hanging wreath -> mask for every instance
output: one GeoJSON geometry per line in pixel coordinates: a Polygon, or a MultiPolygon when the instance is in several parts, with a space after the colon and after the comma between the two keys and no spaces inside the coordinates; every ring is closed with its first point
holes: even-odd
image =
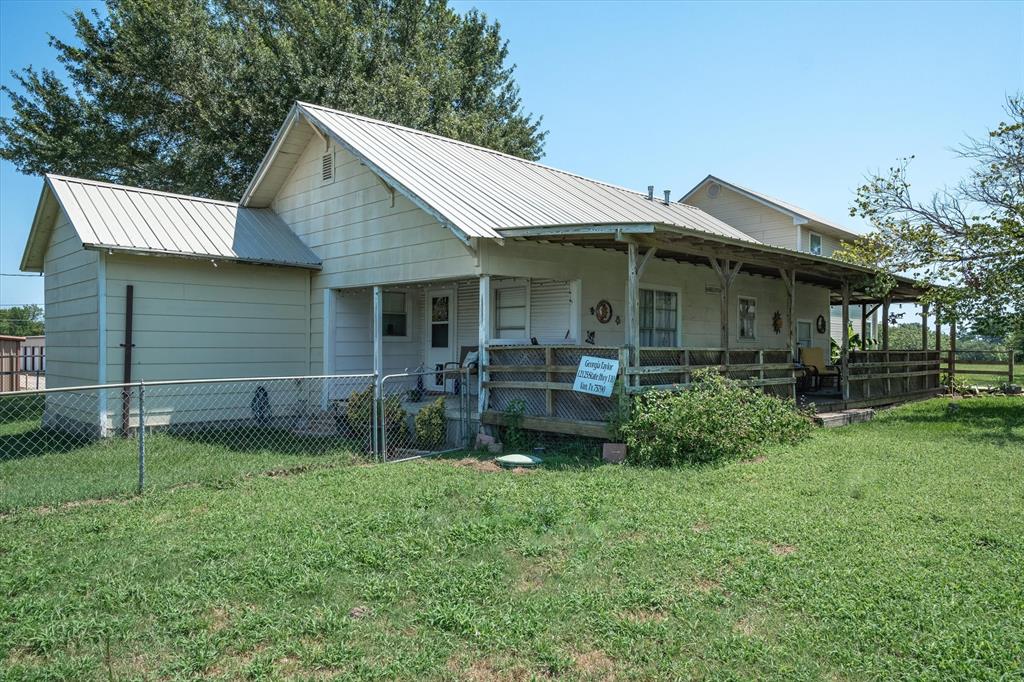
{"type": "Polygon", "coordinates": [[[816,329],[819,334],[823,334],[826,330],[826,321],[823,315],[819,315],[816,320],[816,329]]]}

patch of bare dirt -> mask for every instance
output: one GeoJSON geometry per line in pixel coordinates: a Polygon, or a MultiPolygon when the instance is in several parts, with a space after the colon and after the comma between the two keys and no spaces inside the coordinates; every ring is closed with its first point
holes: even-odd
{"type": "Polygon", "coordinates": [[[605,680],[616,680],[614,661],[606,654],[602,650],[594,650],[578,653],[573,656],[575,667],[584,675],[586,679],[605,680]]]}
{"type": "Polygon", "coordinates": [[[761,456],[757,456],[753,458],[740,461],[743,464],[759,464],[767,461],[767,457],[762,455],[761,456]]]}
{"type": "Polygon", "coordinates": [[[449,660],[448,667],[458,679],[470,682],[524,682],[528,680],[543,679],[549,676],[541,672],[533,671],[523,666],[502,667],[498,662],[491,658],[478,659],[468,664],[463,659],[456,657],[449,660]]]}
{"type": "Polygon", "coordinates": [[[490,473],[501,471],[501,467],[493,460],[483,460],[472,458],[465,458],[452,462],[453,466],[472,469],[479,472],[490,473]]]}
{"type": "Polygon", "coordinates": [[[741,618],[734,624],[733,629],[737,632],[749,637],[756,635],[756,625],[753,618],[749,616],[745,616],[741,618]]]}
{"type": "Polygon", "coordinates": [[[8,655],[5,662],[5,667],[23,666],[24,667],[38,667],[42,665],[44,661],[43,657],[30,651],[26,648],[16,647],[9,651],[8,655]]]}
{"type": "Polygon", "coordinates": [[[694,533],[701,534],[709,531],[711,527],[707,522],[703,521],[699,521],[690,528],[694,533]]]}
{"type": "Polygon", "coordinates": [[[212,632],[218,632],[223,630],[229,625],[230,617],[228,610],[222,607],[215,607],[210,612],[209,616],[210,624],[208,629],[212,632]]]}
{"type": "Polygon", "coordinates": [[[782,543],[784,544],[772,544],[771,549],[772,553],[778,556],[786,556],[792,554],[798,550],[794,545],[782,543]]]}
{"type": "Polygon", "coordinates": [[[352,608],[348,613],[349,617],[356,620],[366,618],[372,614],[372,610],[366,606],[360,605],[352,608]]]}
{"type": "Polygon", "coordinates": [[[699,578],[694,582],[695,586],[698,591],[705,594],[717,591],[721,588],[721,583],[716,580],[708,578],[699,578]]]}
{"type": "Polygon", "coordinates": [[[664,611],[649,609],[632,609],[619,614],[619,618],[626,621],[639,624],[665,621],[669,617],[664,611]]]}

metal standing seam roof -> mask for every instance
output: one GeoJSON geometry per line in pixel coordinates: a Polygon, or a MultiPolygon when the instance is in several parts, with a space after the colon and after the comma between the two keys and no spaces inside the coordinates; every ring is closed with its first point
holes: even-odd
{"type": "Polygon", "coordinates": [[[675,202],[666,204],[657,197],[651,201],[645,194],[584,177],[500,152],[389,123],[301,102],[295,106],[317,126],[417,203],[421,202],[438,217],[468,237],[500,238],[502,229],[578,225],[597,225],[647,223],[666,224],[757,243],[753,238],[695,207],[675,202]]]}
{"type": "Polygon", "coordinates": [[[242,208],[232,203],[48,174],[46,180],[85,246],[113,250],[316,268],[321,267],[321,261],[274,212],[268,209],[242,208]]]}

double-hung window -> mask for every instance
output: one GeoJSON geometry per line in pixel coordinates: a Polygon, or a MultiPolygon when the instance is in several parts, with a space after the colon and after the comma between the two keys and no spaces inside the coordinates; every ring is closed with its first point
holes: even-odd
{"type": "Polygon", "coordinates": [[[809,252],[813,255],[822,255],[822,239],[821,235],[810,231],[809,236],[809,252]]]}
{"type": "Polygon", "coordinates": [[[523,339],[527,337],[528,307],[527,309],[528,291],[527,286],[509,286],[496,289],[494,294],[495,306],[495,331],[498,339],[523,339]]]}
{"type": "Polygon", "coordinates": [[[403,292],[382,292],[382,337],[408,337],[408,321],[407,294],[403,292]]]}
{"type": "Polygon", "coordinates": [[[749,297],[740,296],[738,300],[739,324],[739,333],[738,335],[741,340],[752,340],[756,339],[756,299],[749,297]]]}
{"type": "Polygon", "coordinates": [[[639,321],[640,345],[650,347],[678,347],[678,292],[655,289],[639,289],[639,321]]]}

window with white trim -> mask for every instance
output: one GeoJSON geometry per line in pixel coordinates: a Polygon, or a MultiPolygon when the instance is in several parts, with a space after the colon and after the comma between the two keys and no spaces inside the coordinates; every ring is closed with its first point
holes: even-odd
{"type": "Polygon", "coordinates": [[[812,342],[812,323],[807,320],[798,320],[796,325],[797,335],[797,345],[801,348],[807,348],[811,346],[812,342]]]}
{"type": "Polygon", "coordinates": [[[738,338],[744,340],[752,340],[756,339],[756,299],[751,297],[746,297],[740,296],[738,299],[738,311],[739,317],[738,338]]]}
{"type": "Polygon", "coordinates": [[[528,290],[525,285],[496,288],[494,293],[495,307],[495,334],[497,339],[527,339],[527,329],[528,315],[527,302],[528,290]]]}
{"type": "Polygon", "coordinates": [[[639,292],[639,323],[640,345],[648,347],[673,347],[678,346],[678,293],[674,291],[641,288],[639,292]]]}
{"type": "Polygon", "coordinates": [[[404,338],[408,336],[408,305],[407,294],[403,292],[382,292],[382,337],[397,337],[404,338]]]}
{"type": "Polygon", "coordinates": [[[813,255],[822,255],[822,239],[821,235],[810,231],[809,236],[809,252],[813,255]]]}

